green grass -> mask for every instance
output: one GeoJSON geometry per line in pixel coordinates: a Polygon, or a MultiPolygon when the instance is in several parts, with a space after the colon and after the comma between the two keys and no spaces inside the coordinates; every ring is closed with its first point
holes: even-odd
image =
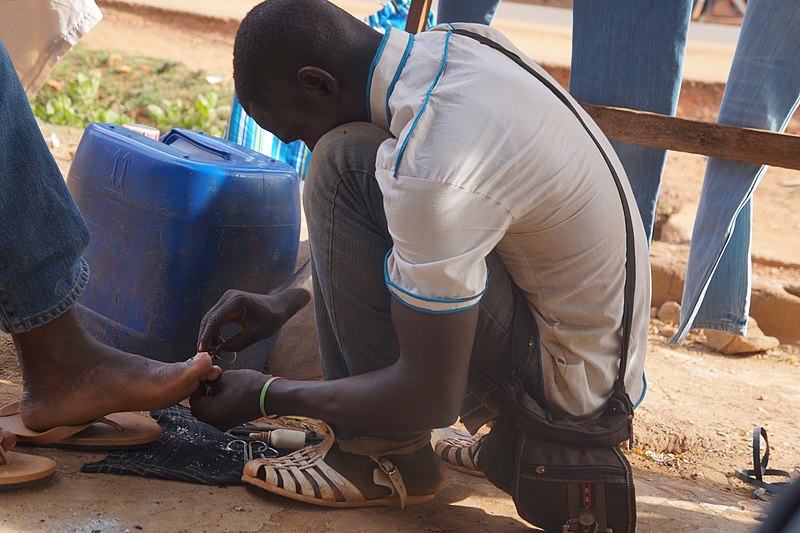
{"type": "Polygon", "coordinates": [[[92,122],[128,123],[133,122],[156,126],[163,132],[173,127],[178,127],[205,131],[213,135],[222,136],[229,113],[233,90],[231,81],[211,85],[206,79],[207,73],[190,69],[183,64],[167,60],[75,48],[59,63],[52,73],[48,82],[35,96],[31,103],[34,114],[45,122],[82,128],[92,122]]]}

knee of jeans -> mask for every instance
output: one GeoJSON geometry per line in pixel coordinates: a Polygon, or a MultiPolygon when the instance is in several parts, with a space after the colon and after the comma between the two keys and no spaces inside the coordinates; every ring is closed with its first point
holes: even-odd
{"type": "Polygon", "coordinates": [[[321,137],[314,148],[306,177],[304,188],[304,205],[306,213],[313,212],[315,206],[329,203],[343,174],[347,172],[357,172],[374,174],[377,151],[380,145],[390,136],[388,132],[369,123],[355,122],[338,126],[321,137]]]}

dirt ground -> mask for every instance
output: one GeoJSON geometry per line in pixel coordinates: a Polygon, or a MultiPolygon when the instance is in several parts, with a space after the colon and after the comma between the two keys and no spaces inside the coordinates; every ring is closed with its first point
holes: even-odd
{"type": "MultiPolygon", "coordinates": [[[[754,497],[752,490],[731,477],[735,468],[747,468],[751,457],[749,430],[763,425],[770,434],[771,466],[800,473],[800,420],[796,414],[800,396],[800,346],[785,344],[765,354],[747,357],[721,357],[703,346],[701,332],[693,333],[684,347],[666,344],[669,326],[653,319],[647,365],[648,391],[646,401],[636,410],[636,448],[628,454],[636,473],[640,531],[751,531],[768,505],[754,497]]],[[[391,509],[329,511],[293,503],[242,486],[213,487],[118,476],[82,474],[79,467],[103,455],[40,449],[31,451],[58,460],[57,476],[44,486],[1,495],[0,531],[341,531],[520,531],[527,527],[517,516],[510,498],[485,481],[451,471],[447,488],[434,502],[402,511],[391,509]]],[[[230,53],[235,27],[228,23],[192,20],[105,7],[105,19],[80,46],[179,60],[215,75],[230,76],[230,53]]],[[[800,172],[771,168],[756,193],[753,243],[755,276],[794,285],[800,283],[800,172]]],[[[674,212],[668,237],[672,244],[654,243],[653,252],[684,260],[706,160],[702,156],[670,154],[661,196],[674,212]]],[[[678,115],[713,121],[723,86],[686,82],[678,115]]],[[[20,376],[11,338],[0,335],[0,404],[15,399],[20,391],[20,376]]],[[[78,130],[46,126],[45,133],[56,132],[62,145],[53,151],[65,174],[81,135],[78,130]]],[[[562,67],[549,68],[564,83],[569,73],[562,67]]],[[[796,117],[789,131],[800,132],[796,117]]]]}

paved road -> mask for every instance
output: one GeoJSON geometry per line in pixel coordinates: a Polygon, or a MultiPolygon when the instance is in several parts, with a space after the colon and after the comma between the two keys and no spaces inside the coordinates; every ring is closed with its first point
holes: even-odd
{"type": "MultiPolygon", "coordinates": [[[[531,57],[542,63],[563,66],[570,65],[572,10],[506,2],[501,5],[493,25],[503,32],[531,57]]],[[[738,26],[693,23],[690,29],[684,73],[684,79],[709,82],[722,82],[726,80],[739,30],[738,26]]],[[[134,3],[224,18],[241,19],[258,0],[227,0],[223,3],[216,0],[125,0],[134,3]]],[[[357,16],[361,17],[378,9],[381,4],[378,0],[332,0],[337,4],[357,16]]]]}

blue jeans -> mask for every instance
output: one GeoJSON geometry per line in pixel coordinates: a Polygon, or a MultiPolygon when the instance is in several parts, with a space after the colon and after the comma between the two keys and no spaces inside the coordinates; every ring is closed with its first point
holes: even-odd
{"type": "MultiPolygon", "coordinates": [[[[682,342],[691,327],[718,329],[737,334],[745,334],[749,314],[751,271],[750,253],[753,192],[767,166],[710,158],[707,166],[696,220],[694,225],[681,314],[681,324],[674,340],[682,342]]],[[[800,101],[800,7],[796,0],[749,0],[717,121],[721,123],[783,132],[800,101]]]]}
{"type": "MultiPolygon", "coordinates": [[[[692,0],[673,0],[657,2],[647,2],[639,0],[616,0],[610,3],[593,0],[573,0],[573,44],[570,80],[570,92],[577,100],[592,104],[622,107],[670,115],[676,113],[681,81],[684,55],[692,6],[692,0]]],[[[611,141],[626,171],[649,239],[651,238],[661,178],[666,159],[666,151],[617,141],[611,141]]]]}
{"type": "MultiPolygon", "coordinates": [[[[375,158],[379,145],[389,136],[385,131],[367,123],[354,123],[339,127],[323,136],[314,149],[304,189],[304,207],[308,224],[312,263],[315,319],[323,372],[326,379],[331,380],[364,373],[390,366],[398,359],[400,351],[391,318],[391,298],[384,281],[384,259],[393,243],[387,227],[381,191],[375,178],[375,158]]],[[[513,283],[499,258],[493,253],[487,257],[489,273],[488,287],[479,304],[479,317],[470,367],[479,369],[484,375],[519,376],[533,398],[542,401],[538,344],[535,323],[523,294],[513,283]],[[524,349],[512,350],[514,332],[525,339],[524,349]]],[[[470,386],[462,413],[462,422],[474,431],[495,415],[477,400],[484,393],[470,386]]]]}
{"type": "Polygon", "coordinates": [[[45,142],[31,111],[28,101],[4,46],[0,43],[0,215],[4,232],[0,233],[0,330],[11,333],[22,333],[50,322],[70,309],[88,282],[90,269],[80,256],[90,240],[88,230],[70,195],[63,178],[45,142]]]}
{"type": "Polygon", "coordinates": [[[500,0],[439,0],[436,16],[437,23],[453,23],[457,22],[470,23],[490,24],[500,3],[500,0]]]}
{"type": "MultiPolygon", "coordinates": [[[[587,0],[574,0],[573,53],[570,90],[577,99],[592,103],[674,114],[676,108],[691,5],[689,0],[653,3],[630,0],[610,3],[587,0]]],[[[718,329],[740,334],[745,332],[749,312],[750,282],[751,196],[766,167],[710,158],[707,168],[693,235],[683,299],[681,325],[673,341],[681,342],[691,327],[718,329]]],[[[800,99],[800,13],[794,0],[752,0],[748,5],[719,117],[720,122],[783,132],[800,99]]],[[[612,142],[626,169],[647,231],[650,236],[665,159],[665,151],[616,142],[612,142]]]]}

